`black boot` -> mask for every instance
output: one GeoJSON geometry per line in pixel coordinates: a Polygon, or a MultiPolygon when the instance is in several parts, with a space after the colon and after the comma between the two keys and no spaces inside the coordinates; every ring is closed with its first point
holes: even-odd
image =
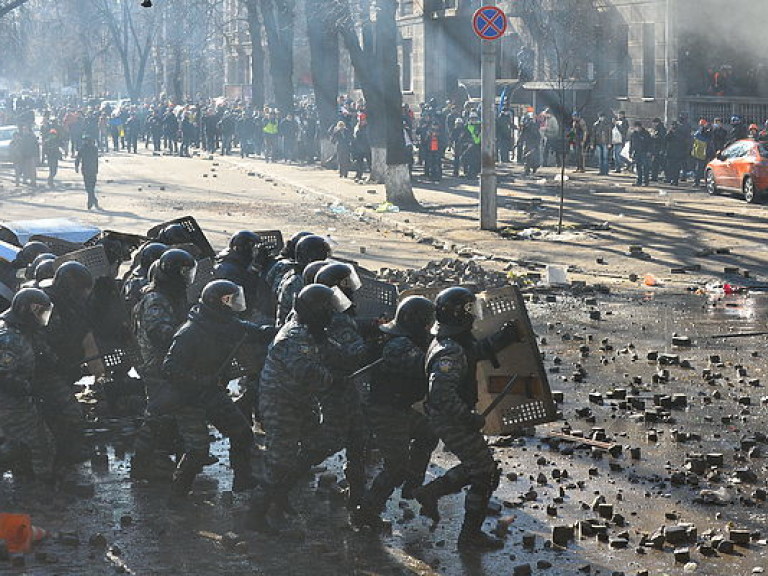
{"type": "Polygon", "coordinates": [[[413,497],[418,501],[421,507],[420,514],[429,518],[433,521],[432,529],[434,530],[439,522],[440,518],[438,507],[438,502],[441,497],[450,494],[458,492],[468,481],[468,474],[465,467],[460,465],[451,469],[442,476],[425,485],[419,487],[412,492],[413,497]]]}
{"type": "Polygon", "coordinates": [[[482,531],[482,526],[485,519],[485,512],[471,511],[467,510],[465,513],[464,522],[458,540],[458,549],[463,552],[481,552],[502,549],[504,546],[504,541],[488,534],[482,531]]]}

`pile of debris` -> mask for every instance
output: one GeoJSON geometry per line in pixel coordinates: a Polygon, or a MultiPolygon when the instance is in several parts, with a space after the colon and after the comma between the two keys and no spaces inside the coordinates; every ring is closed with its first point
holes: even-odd
{"type": "Polygon", "coordinates": [[[379,271],[378,280],[399,285],[401,291],[413,288],[439,287],[447,285],[460,285],[468,287],[479,292],[509,284],[509,280],[506,274],[501,272],[486,270],[475,260],[463,260],[456,258],[445,258],[439,261],[431,261],[420,269],[413,269],[401,270],[389,268],[383,268],[379,271]]]}

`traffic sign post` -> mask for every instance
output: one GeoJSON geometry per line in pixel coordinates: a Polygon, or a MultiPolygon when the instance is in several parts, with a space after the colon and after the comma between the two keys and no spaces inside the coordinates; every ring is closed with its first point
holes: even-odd
{"type": "Polygon", "coordinates": [[[495,41],[503,36],[507,27],[507,17],[497,6],[483,6],[475,12],[473,19],[473,29],[482,42],[481,55],[481,112],[482,116],[481,137],[480,211],[480,229],[485,230],[497,230],[497,187],[496,164],[496,115],[495,111],[497,46],[495,41]]]}

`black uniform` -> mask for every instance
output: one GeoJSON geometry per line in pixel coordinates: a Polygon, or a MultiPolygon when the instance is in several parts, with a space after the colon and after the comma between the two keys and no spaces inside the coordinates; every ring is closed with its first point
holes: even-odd
{"type": "Polygon", "coordinates": [[[372,514],[379,514],[383,509],[388,498],[397,487],[403,484],[403,495],[409,498],[414,489],[422,485],[431,454],[439,442],[424,414],[411,407],[424,399],[427,393],[428,385],[424,369],[426,346],[422,347],[407,336],[394,336],[385,344],[382,355],[382,362],[373,373],[370,396],[366,408],[366,414],[375,435],[377,445],[384,459],[383,469],[374,479],[364,498],[364,505],[372,514]]]}
{"type": "Polygon", "coordinates": [[[222,382],[227,363],[236,347],[244,340],[260,338],[260,331],[251,332],[250,325],[240,320],[229,311],[218,310],[201,302],[192,309],[186,322],[176,334],[163,364],[163,374],[171,383],[176,394],[178,405],[173,410],[184,445],[184,454],[174,475],[173,493],[179,496],[188,492],[202,464],[207,458],[209,441],[207,423],[211,423],[224,435],[230,437],[230,464],[234,472],[234,490],[251,482],[251,447],[255,438],[248,422],[232,400],[222,382]]]}

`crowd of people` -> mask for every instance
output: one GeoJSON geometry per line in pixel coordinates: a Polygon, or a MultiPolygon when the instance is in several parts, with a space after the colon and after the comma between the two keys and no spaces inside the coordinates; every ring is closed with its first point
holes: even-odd
{"type": "MultiPolygon", "coordinates": [[[[214,99],[179,106],[160,98],[136,104],[89,106],[53,106],[40,109],[39,139],[35,133],[35,112],[25,107],[17,116],[18,131],[10,145],[16,184],[37,187],[37,166],[48,165],[48,186],[54,187],[61,157],[77,157],[86,145],[84,181],[89,194],[88,207],[98,207],[95,188],[99,152],[120,151],[137,153],[140,146],[157,154],[170,154],[188,157],[192,148],[211,154],[260,157],[269,162],[306,164],[317,163],[338,168],[340,178],[352,177],[357,182],[364,182],[373,162],[366,102],[343,95],[338,97],[336,122],[326,130],[321,126],[311,97],[296,100],[292,114],[270,106],[258,111],[243,102],[214,99]],[[328,137],[333,149],[322,150],[321,139],[328,137]]],[[[593,164],[601,175],[630,171],[635,173],[637,186],[662,179],[673,186],[692,178],[694,187],[701,185],[706,164],[729,143],[744,137],[764,138],[768,123],[760,127],[734,115],[727,124],[719,118],[701,120],[694,128],[685,113],[667,126],[657,117],[646,127],[629,120],[625,112],[600,112],[595,122],[589,121],[577,110],[567,120],[547,107],[537,115],[532,107],[503,105],[495,116],[497,160],[501,165],[515,162],[522,167],[525,175],[535,174],[540,167],[569,165],[578,173],[593,164]]],[[[421,104],[417,115],[406,103],[402,109],[403,135],[412,176],[430,182],[441,182],[446,171],[453,176],[476,180],[481,170],[481,114],[476,102],[468,101],[461,105],[447,100],[442,106],[433,98],[421,104]]]]}
{"type": "Polygon", "coordinates": [[[474,410],[477,399],[476,362],[489,358],[520,338],[518,326],[512,321],[488,338],[477,340],[471,335],[479,304],[474,293],[458,286],[445,289],[433,301],[417,295],[402,299],[392,318],[364,318],[356,314],[355,297],[362,283],[354,265],[333,259],[327,239],[308,232],[295,233],[280,251],[253,231],[238,231],[216,258],[216,266],[196,299],[187,300],[206,247],[179,222],[163,226],[133,252],[120,236],[105,235],[99,240],[112,267],[109,274],[94,278],[89,268],[74,259],[56,267],[49,246],[39,242],[26,243],[11,263],[0,261],[0,280],[17,292],[0,304],[0,326],[0,471],[10,470],[17,482],[35,482],[46,488],[57,484],[72,466],[89,457],[82,414],[72,386],[82,378],[86,336],[139,350],[135,364],[147,403],[142,425],[136,436],[130,474],[133,479],[168,485],[169,507],[184,508],[197,475],[216,460],[210,453],[209,425],[216,427],[228,440],[233,492],[250,492],[249,527],[274,534],[290,527],[295,513],[290,492],[318,465],[337,452],[345,451],[346,501],[354,524],[376,530],[382,526],[381,514],[394,490],[401,488],[403,498],[416,499],[423,515],[439,523],[439,498],[468,486],[459,549],[480,551],[501,548],[504,542],[482,530],[491,494],[498,485],[500,470],[482,432],[485,418],[474,410]],[[427,467],[439,439],[461,461],[458,465],[425,485],[427,467]],[[234,357],[252,367],[240,379],[241,396],[234,400],[227,389],[234,357]],[[370,483],[366,453],[373,444],[382,453],[383,465],[370,483]],[[265,433],[263,450],[257,450],[256,429],[265,433]],[[263,467],[253,465],[256,453],[263,458],[263,467]]]}

